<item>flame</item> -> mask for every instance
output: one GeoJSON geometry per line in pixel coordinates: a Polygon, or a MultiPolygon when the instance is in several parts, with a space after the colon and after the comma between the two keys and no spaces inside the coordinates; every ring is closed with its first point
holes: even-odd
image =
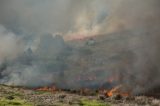
{"type": "Polygon", "coordinates": [[[49,91],[50,92],[57,91],[57,88],[55,86],[49,87],[45,86],[47,87],[42,87],[35,90],[42,91],[49,91]]]}
{"type": "Polygon", "coordinates": [[[122,96],[129,96],[131,94],[127,92],[123,92],[119,89],[123,86],[122,85],[118,85],[120,86],[117,86],[113,88],[105,94],[108,96],[109,96],[109,97],[114,95],[115,94],[120,94],[122,96]]]}

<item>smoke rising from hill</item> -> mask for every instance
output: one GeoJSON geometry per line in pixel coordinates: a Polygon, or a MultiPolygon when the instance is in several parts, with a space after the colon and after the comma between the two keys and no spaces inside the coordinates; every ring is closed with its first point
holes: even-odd
{"type": "Polygon", "coordinates": [[[159,77],[160,73],[159,65],[160,61],[159,50],[160,50],[159,43],[159,36],[160,32],[159,29],[160,23],[159,0],[120,0],[116,1],[110,0],[67,0],[24,0],[1,0],[0,3],[0,77],[0,83],[20,85],[31,86],[39,86],[48,85],[55,83],[61,87],[68,86],[78,87],[89,86],[93,84],[97,85],[105,82],[108,77],[115,76],[119,79],[119,83],[126,85],[130,89],[134,88],[132,92],[142,91],[144,92],[159,86],[160,81],[159,77]],[[72,47],[74,44],[70,47],[67,40],[82,38],[96,35],[100,37],[94,40],[99,43],[95,44],[95,48],[86,45],[78,48],[72,47]],[[97,75],[97,79],[94,81],[88,81],[77,83],[72,82],[77,76],[77,74],[82,74],[82,78],[91,75],[93,80],[94,79],[95,73],[101,70],[101,74],[97,75]],[[85,72],[86,76],[81,73],[85,72]],[[99,61],[94,63],[91,61],[99,61]],[[105,41],[99,40],[99,39],[103,39],[105,41]]]}

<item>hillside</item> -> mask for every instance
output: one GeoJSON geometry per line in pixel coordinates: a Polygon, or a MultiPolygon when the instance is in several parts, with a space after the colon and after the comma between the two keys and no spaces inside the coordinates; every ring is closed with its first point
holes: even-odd
{"type": "Polygon", "coordinates": [[[82,91],[69,90],[67,91],[60,90],[54,91],[42,91],[31,89],[30,89],[19,87],[12,86],[0,85],[0,106],[159,106],[160,102],[160,100],[152,98],[152,97],[139,96],[131,97],[123,97],[117,94],[110,97],[108,97],[101,93],[96,93],[95,91],[88,91],[90,90],[82,91]],[[91,94],[91,92],[95,92],[94,94],[91,94]]]}

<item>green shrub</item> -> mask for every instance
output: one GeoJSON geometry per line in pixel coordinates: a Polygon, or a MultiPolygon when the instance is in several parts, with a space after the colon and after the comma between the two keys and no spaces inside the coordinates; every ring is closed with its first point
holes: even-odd
{"type": "Polygon", "coordinates": [[[0,106],[34,106],[30,103],[27,103],[27,102],[18,98],[11,100],[5,98],[1,98],[3,99],[0,99],[0,106]]]}
{"type": "Polygon", "coordinates": [[[81,101],[80,105],[83,106],[111,106],[107,104],[106,103],[95,100],[81,100],[81,101]]]}

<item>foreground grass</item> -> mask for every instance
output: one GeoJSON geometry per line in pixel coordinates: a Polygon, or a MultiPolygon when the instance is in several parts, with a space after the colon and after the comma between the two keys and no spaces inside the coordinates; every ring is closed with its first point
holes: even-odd
{"type": "Polygon", "coordinates": [[[27,102],[21,99],[17,98],[13,99],[14,100],[9,100],[5,98],[1,98],[3,99],[0,99],[0,106],[34,106],[30,103],[27,103],[27,102]]]}
{"type": "Polygon", "coordinates": [[[110,105],[96,100],[81,100],[81,101],[80,105],[83,106],[110,106],[110,105]]]}
{"type": "Polygon", "coordinates": [[[51,92],[47,91],[34,91],[34,94],[38,95],[43,94],[51,94],[51,92]]]}

